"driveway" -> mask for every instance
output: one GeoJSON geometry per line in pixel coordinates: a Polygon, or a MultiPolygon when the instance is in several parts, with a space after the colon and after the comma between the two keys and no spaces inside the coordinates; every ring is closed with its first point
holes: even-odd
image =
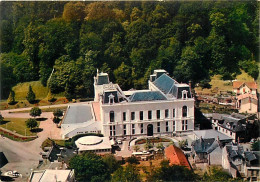
{"type": "MultiPolygon", "coordinates": [[[[15,181],[26,181],[30,174],[31,169],[35,169],[38,165],[40,159],[42,159],[39,153],[42,152],[41,146],[42,142],[48,138],[61,139],[60,133],[60,129],[54,124],[52,120],[53,116],[52,112],[43,112],[40,117],[43,118],[48,118],[45,120],[40,122],[39,128],[44,129],[38,134],[38,138],[32,141],[28,142],[19,142],[13,141],[7,138],[0,137],[0,151],[3,151],[9,163],[0,169],[3,173],[9,170],[16,170],[22,174],[22,178],[15,179],[15,181]]],[[[31,116],[27,113],[8,113],[13,110],[7,110],[5,111],[1,111],[3,117],[8,118],[30,118],[31,116]]]]}

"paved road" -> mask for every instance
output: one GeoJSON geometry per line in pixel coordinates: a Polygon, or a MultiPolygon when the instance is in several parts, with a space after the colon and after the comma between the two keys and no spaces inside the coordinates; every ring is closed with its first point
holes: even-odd
{"type": "MultiPolygon", "coordinates": [[[[77,103],[71,103],[63,104],[53,105],[41,106],[37,106],[42,109],[45,108],[53,108],[66,106],[71,105],[79,105],[88,103],[90,102],[81,102],[77,103]]],[[[15,109],[1,110],[0,112],[2,113],[6,112],[5,113],[11,112],[22,111],[26,111],[31,109],[33,107],[29,107],[27,108],[21,108],[15,109]]]]}
{"type": "MultiPolygon", "coordinates": [[[[43,141],[49,137],[55,139],[61,139],[60,133],[60,129],[56,127],[52,120],[53,115],[52,112],[43,112],[40,117],[43,118],[48,118],[45,120],[40,122],[39,128],[41,128],[44,130],[38,134],[38,138],[32,141],[28,142],[19,142],[13,141],[7,138],[0,138],[0,151],[3,151],[9,163],[2,168],[2,172],[10,170],[16,170],[22,174],[23,178],[17,178],[16,181],[26,181],[31,171],[31,169],[35,169],[37,166],[41,157],[39,153],[42,152],[41,145],[43,141]]],[[[4,118],[8,117],[15,118],[30,118],[29,113],[8,113],[14,110],[6,110],[1,112],[4,118]]],[[[17,110],[22,110],[21,108],[17,110]]]]}

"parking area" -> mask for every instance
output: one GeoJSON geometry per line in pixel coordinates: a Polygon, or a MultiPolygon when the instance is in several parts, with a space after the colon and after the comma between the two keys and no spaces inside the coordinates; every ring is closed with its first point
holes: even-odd
{"type": "MultiPolygon", "coordinates": [[[[17,181],[25,181],[29,176],[31,171],[37,168],[39,161],[41,158],[40,152],[42,152],[41,146],[42,142],[48,138],[61,139],[60,133],[60,129],[54,124],[52,120],[53,114],[50,112],[43,112],[40,118],[48,118],[45,120],[40,122],[39,128],[44,130],[38,133],[38,138],[32,141],[28,142],[17,142],[4,137],[0,137],[0,151],[4,153],[8,161],[6,165],[1,168],[2,173],[15,170],[22,174],[22,177],[14,178],[16,182],[17,181]]],[[[13,113],[1,111],[3,117],[16,118],[30,118],[29,113],[13,113]]]]}

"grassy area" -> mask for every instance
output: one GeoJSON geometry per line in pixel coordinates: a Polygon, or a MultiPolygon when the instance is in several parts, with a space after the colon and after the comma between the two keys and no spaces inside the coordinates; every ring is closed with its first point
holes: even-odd
{"type": "Polygon", "coordinates": [[[237,111],[237,110],[232,108],[232,106],[227,106],[215,104],[209,103],[200,102],[199,105],[200,111],[203,113],[213,113],[214,111],[218,113],[226,114],[230,114],[237,111]]]}
{"type": "MultiPolygon", "coordinates": [[[[57,109],[59,109],[65,111],[67,108],[67,106],[60,106],[62,107],[48,108],[44,108],[40,109],[43,111],[41,112],[53,112],[57,109]]],[[[15,111],[10,113],[28,113],[31,111],[29,110],[24,110],[22,111],[15,111]]]]}
{"type": "Polygon", "coordinates": [[[15,92],[15,99],[18,100],[26,100],[26,98],[29,86],[30,84],[32,87],[32,89],[36,96],[36,98],[40,100],[46,98],[47,94],[48,94],[49,90],[48,88],[43,86],[40,81],[30,81],[32,82],[28,82],[20,83],[13,87],[13,91],[15,92]]]}
{"type": "MultiPolygon", "coordinates": [[[[209,84],[211,85],[211,88],[204,88],[204,89],[200,87],[196,87],[195,89],[196,93],[209,94],[219,94],[221,90],[222,91],[233,91],[233,86],[231,81],[227,80],[223,80],[221,79],[221,75],[216,75],[212,77],[211,76],[211,80],[209,84]]],[[[254,79],[245,72],[242,69],[240,75],[237,75],[236,79],[242,81],[254,81],[254,79]]]]}
{"type": "Polygon", "coordinates": [[[153,139],[141,139],[136,141],[135,143],[136,145],[141,144],[147,143],[146,142],[147,140],[151,143],[155,143],[168,142],[172,142],[168,139],[162,138],[151,138],[153,139]]]}
{"type": "MultiPolygon", "coordinates": [[[[0,123],[0,126],[4,128],[17,133],[25,136],[25,132],[26,132],[26,136],[34,136],[38,134],[35,133],[30,131],[30,129],[26,127],[25,121],[29,118],[4,118],[4,121],[0,123]]],[[[39,126],[39,121],[37,121],[38,123],[39,126]]]]}

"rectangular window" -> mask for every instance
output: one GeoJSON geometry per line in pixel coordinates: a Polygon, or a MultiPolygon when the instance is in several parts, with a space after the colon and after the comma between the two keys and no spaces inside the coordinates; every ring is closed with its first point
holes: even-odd
{"type": "Polygon", "coordinates": [[[141,124],[141,134],[143,134],[143,124],[141,124]]]}
{"type": "Polygon", "coordinates": [[[157,119],[160,119],[160,110],[157,110],[157,119]]]}
{"type": "Polygon", "coordinates": [[[168,118],[169,116],[169,110],[167,108],[165,111],[165,118],[168,118]]]}
{"type": "Polygon", "coordinates": [[[135,124],[132,124],[132,134],[135,134],[135,124]]]}
{"type": "Polygon", "coordinates": [[[135,120],[135,112],[131,112],[131,120],[135,120]]]}
{"type": "Polygon", "coordinates": [[[149,120],[152,119],[152,111],[150,111],[152,110],[148,111],[148,118],[149,120]]]}
{"type": "Polygon", "coordinates": [[[168,132],[168,120],[166,123],[166,132],[168,132]]]}
{"type": "Polygon", "coordinates": [[[125,136],[126,134],[126,125],[123,125],[123,130],[125,136]]]}
{"type": "Polygon", "coordinates": [[[114,111],[110,111],[110,122],[114,122],[114,111]]]}
{"type": "Polygon", "coordinates": [[[126,112],[123,112],[123,121],[126,121],[126,112]]]}
{"type": "Polygon", "coordinates": [[[114,124],[114,126],[110,126],[110,136],[115,136],[116,135],[115,126],[114,124]]]}
{"type": "Polygon", "coordinates": [[[173,131],[175,131],[175,121],[173,121],[173,131]]]}
{"type": "Polygon", "coordinates": [[[160,122],[157,122],[157,132],[160,132],[160,122]]]}
{"type": "Polygon", "coordinates": [[[140,111],[140,120],[143,120],[143,111],[140,111]]]}
{"type": "Polygon", "coordinates": [[[183,131],[188,129],[188,121],[186,120],[182,120],[182,129],[183,131]]]}
{"type": "Polygon", "coordinates": [[[175,118],[176,114],[175,113],[175,109],[173,109],[173,118],[175,118]]]}

